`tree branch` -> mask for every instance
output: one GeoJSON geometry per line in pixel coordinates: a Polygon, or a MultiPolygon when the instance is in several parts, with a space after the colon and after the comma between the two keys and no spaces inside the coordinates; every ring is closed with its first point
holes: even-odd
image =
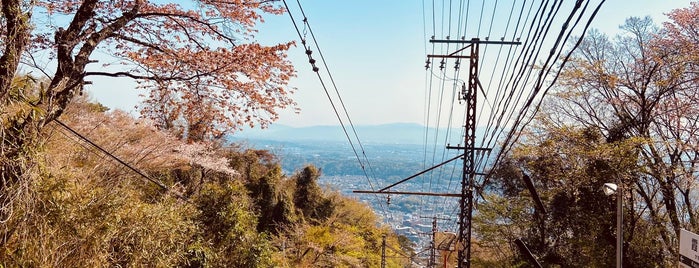
{"type": "Polygon", "coordinates": [[[166,51],[162,49],[162,48],[151,43],[146,42],[138,39],[120,34],[116,33],[112,35],[112,37],[127,41],[132,43],[146,47],[151,48],[160,52],[165,53],[166,51]]]}
{"type": "MultiPolygon", "coordinates": [[[[209,22],[195,17],[182,14],[167,13],[153,12],[148,13],[143,13],[139,14],[139,17],[163,17],[168,18],[176,22],[173,18],[177,17],[189,20],[205,26],[212,32],[216,35],[228,41],[231,45],[235,46],[235,39],[221,32],[213,26],[213,24],[209,22]]],[[[186,27],[182,27],[183,29],[186,27]]]]}

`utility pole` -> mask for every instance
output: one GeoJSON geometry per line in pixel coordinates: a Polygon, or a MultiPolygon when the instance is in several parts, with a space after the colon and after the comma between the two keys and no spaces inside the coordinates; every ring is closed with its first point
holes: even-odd
{"type": "Polygon", "coordinates": [[[432,237],[430,255],[430,260],[428,268],[429,267],[436,267],[436,240],[437,224],[436,220],[438,219],[434,216],[432,223],[432,237]]]}
{"type": "Polygon", "coordinates": [[[464,85],[462,92],[462,98],[466,103],[464,146],[446,147],[449,149],[463,149],[464,153],[461,186],[459,221],[458,240],[462,246],[458,249],[457,267],[461,268],[463,267],[470,268],[473,201],[473,197],[475,176],[475,150],[491,150],[487,148],[475,148],[476,111],[477,90],[480,84],[478,76],[479,56],[479,48],[480,44],[516,45],[520,42],[488,41],[482,41],[476,37],[470,40],[430,40],[431,43],[449,43],[468,44],[468,45],[448,55],[428,55],[428,58],[469,58],[469,71],[468,86],[464,85]],[[468,48],[470,48],[470,55],[466,56],[458,55],[458,54],[468,48]]]}
{"type": "Polygon", "coordinates": [[[432,220],[432,229],[431,236],[432,238],[430,244],[430,257],[427,268],[428,267],[436,267],[436,233],[438,232],[437,225],[437,220],[451,220],[448,218],[440,218],[435,216],[431,217],[426,217],[422,216],[419,218],[431,218],[432,220]]]}
{"type": "Polygon", "coordinates": [[[381,264],[381,268],[385,268],[386,266],[386,234],[383,234],[382,237],[382,253],[381,264]]]}
{"type": "MultiPolygon", "coordinates": [[[[428,196],[460,197],[459,226],[457,240],[461,245],[458,249],[457,268],[470,268],[471,252],[471,241],[474,181],[476,175],[484,175],[475,171],[475,151],[489,151],[489,148],[475,148],[476,109],[477,91],[480,84],[478,77],[479,49],[480,44],[511,45],[521,45],[520,41],[483,41],[478,38],[474,38],[470,40],[430,40],[429,43],[444,43],[469,44],[451,53],[439,55],[427,55],[428,58],[443,58],[470,59],[468,87],[464,84],[461,98],[466,101],[466,110],[464,146],[447,146],[447,149],[453,149],[464,150],[464,153],[376,191],[355,190],[354,193],[390,194],[423,195],[428,196]],[[432,193],[410,192],[388,191],[393,187],[462,157],[463,157],[463,164],[461,186],[460,194],[448,193],[432,193]],[[470,47],[470,55],[466,56],[459,54],[470,47]]],[[[429,68],[429,59],[426,67],[429,68]]]]}

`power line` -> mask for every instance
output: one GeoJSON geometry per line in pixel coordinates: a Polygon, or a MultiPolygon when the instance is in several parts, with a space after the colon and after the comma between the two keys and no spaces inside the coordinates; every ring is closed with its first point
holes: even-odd
{"type": "Polygon", "coordinates": [[[357,132],[353,122],[350,116],[346,106],[336,84],[326,60],[325,59],[313,31],[311,26],[309,23],[303,8],[299,0],[296,0],[297,3],[303,17],[304,17],[303,21],[305,26],[308,27],[309,33],[310,33],[321,60],[333,87],[336,95],[339,101],[346,118],[349,124],[353,134],[361,151],[366,164],[368,167],[372,177],[376,177],[374,170],[366,154],[365,149],[357,132]]]}
{"type": "MultiPolygon", "coordinates": [[[[345,125],[340,114],[320,73],[315,61],[312,57],[312,51],[308,46],[305,37],[301,32],[286,1],[287,0],[283,0],[284,6],[301,41],[313,70],[316,74],[337,118],[355,156],[367,180],[371,189],[374,190],[374,186],[363,162],[345,125]]],[[[365,159],[367,164],[372,172],[371,166],[366,155],[366,154],[345,106],[341,99],[338,89],[331,75],[326,62],[323,57],[316,39],[309,24],[299,0],[297,0],[297,3],[301,12],[302,12],[304,25],[308,28],[315,45],[320,55],[324,65],[334,87],[346,117],[350,124],[350,126],[365,159]]],[[[377,201],[385,216],[387,212],[381,200],[377,201]]]]}
{"type": "MultiPolygon", "coordinates": [[[[483,97],[490,106],[480,106],[478,123],[484,120],[480,116],[487,114],[485,133],[480,140],[481,147],[490,148],[497,142],[502,142],[494,157],[490,151],[477,153],[476,157],[477,169],[484,170],[489,166],[496,166],[497,162],[509,149],[523,129],[532,119],[547,92],[554,84],[568,57],[558,64],[553,63],[561,59],[564,44],[574,32],[578,31],[577,22],[587,16],[590,23],[596,15],[596,11],[589,15],[586,9],[590,0],[581,8],[582,0],[575,1],[572,8],[560,0],[542,0],[529,2],[523,1],[520,6],[513,1],[501,40],[503,41],[513,25],[512,40],[523,40],[524,45],[517,49],[511,47],[506,51],[500,48],[491,56],[486,43],[482,52],[481,58],[495,58],[496,62],[481,60],[481,67],[488,65],[491,70],[484,70],[480,73],[490,73],[491,77],[485,88],[478,82],[478,86],[484,92],[483,97]],[[494,86],[496,90],[494,100],[487,95],[494,86]],[[564,26],[557,34],[553,28],[558,25],[564,26]],[[504,65],[501,66],[500,58],[504,58],[504,65]],[[577,18],[576,22],[571,24],[573,18],[577,18]],[[486,113],[486,108],[490,109],[490,113],[486,113]],[[545,51],[550,51],[547,58],[545,51]]],[[[449,2],[450,14],[444,12],[446,5],[443,1],[441,18],[437,18],[436,6],[433,0],[432,13],[432,26],[435,30],[437,21],[442,21],[442,36],[449,40],[452,33],[451,26],[445,34],[445,25],[451,25],[452,20],[457,19],[459,25],[456,35],[460,35],[463,23],[464,35],[468,35],[467,26],[474,23],[468,17],[469,12],[479,12],[480,18],[475,24],[477,28],[473,30],[478,37],[483,29],[487,30],[487,38],[492,37],[499,6],[497,1],[492,5],[487,5],[483,0],[479,10],[470,11],[470,2],[466,3],[466,10],[462,12],[463,2],[459,4],[458,18],[453,18],[451,8],[453,4],[449,2]],[[484,20],[486,5],[491,16],[489,26],[484,20]],[[449,19],[449,24],[445,23],[443,19],[449,19]],[[466,13],[466,20],[461,16],[466,13]]],[[[441,97],[448,86],[445,82],[447,75],[443,70],[446,61],[442,61],[439,72],[435,72],[428,79],[437,78],[442,81],[438,83],[429,82],[430,92],[435,84],[443,88],[438,91],[441,97]]],[[[437,120],[441,121],[440,114],[443,108],[447,107],[441,98],[438,104],[428,99],[427,122],[431,123],[433,113],[437,115],[437,120]]],[[[477,179],[481,189],[488,180],[488,176],[477,179]]],[[[444,171],[433,170],[439,174],[435,180],[441,182],[444,171]]],[[[448,44],[432,50],[450,50],[448,44]]],[[[437,66],[431,66],[429,57],[427,67],[433,69],[437,66]]],[[[455,72],[454,79],[459,79],[459,73],[455,72]]],[[[428,136],[426,131],[425,142],[427,147],[428,136]]],[[[437,159],[433,148],[433,161],[437,159]]],[[[430,189],[434,186],[430,177],[430,189]]],[[[435,39],[434,32],[430,40],[435,39]]],[[[441,122],[434,122],[439,127],[441,122]]],[[[583,34],[588,30],[585,26],[583,34]]],[[[601,1],[598,8],[605,2],[601,1]]],[[[452,132],[448,130],[447,137],[452,132]]]]}
{"type": "MultiPolygon", "coordinates": [[[[568,53],[559,67],[557,72],[553,80],[549,85],[544,91],[543,96],[551,89],[555,82],[558,78],[562,69],[569,60],[571,56],[575,49],[579,46],[583,39],[585,33],[588,29],[592,22],[594,18],[597,14],[602,5],[604,4],[605,0],[602,0],[597,6],[588,20],[584,28],[583,34],[578,37],[578,39],[572,49],[568,53]]],[[[513,127],[508,135],[506,140],[505,145],[496,158],[494,164],[497,164],[502,158],[509,150],[514,142],[513,140],[517,140],[520,134],[522,129],[533,119],[533,112],[529,118],[521,127],[519,131],[516,131],[516,127],[513,127]],[[511,137],[515,136],[515,132],[517,133],[514,139],[511,137]]],[[[542,100],[540,99],[535,108],[534,113],[539,110],[540,105],[542,100]]],[[[577,20],[575,26],[581,20],[582,13],[577,20]]],[[[587,3],[583,9],[584,11],[586,9],[589,3],[587,3]]],[[[567,40],[571,33],[569,32],[565,39],[567,40]]],[[[558,55],[563,51],[559,50],[558,55]]],[[[519,119],[518,122],[522,122],[522,119],[519,119]]],[[[530,99],[530,103],[534,99],[530,99]]],[[[524,114],[520,116],[523,118],[524,114]]]]}
{"type": "Polygon", "coordinates": [[[147,175],[138,169],[132,166],[111,153],[84,136],[57,119],[52,122],[54,122],[70,132],[70,133],[97,149],[105,155],[121,164],[150,182],[167,192],[170,193],[183,200],[189,202],[186,198],[178,193],[172,192],[166,185],[159,181],[147,175]]]}

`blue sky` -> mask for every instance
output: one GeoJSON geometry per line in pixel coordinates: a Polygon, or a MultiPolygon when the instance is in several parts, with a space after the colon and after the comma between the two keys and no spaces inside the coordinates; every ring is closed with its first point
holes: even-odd
{"type": "MultiPolygon", "coordinates": [[[[426,56],[431,48],[427,43],[431,30],[432,1],[414,0],[358,0],[352,1],[300,0],[304,10],[353,122],[357,124],[379,124],[397,122],[424,123],[427,75],[424,67],[426,56]]],[[[289,18],[287,14],[278,16],[266,16],[265,23],[259,26],[258,40],[264,44],[294,40],[300,45],[289,52],[290,58],[297,68],[298,76],[290,84],[298,89],[294,97],[301,111],[299,115],[290,110],[281,112],[281,119],[276,123],[291,126],[336,125],[338,121],[316,76],[312,71],[289,18]]],[[[688,7],[691,0],[639,0],[633,1],[607,0],[593,23],[593,27],[611,35],[618,31],[618,27],[627,17],[651,15],[657,24],[667,19],[663,14],[675,8],[688,7]]],[[[136,85],[127,79],[104,78],[95,80],[89,91],[96,99],[109,107],[130,110],[138,103],[138,93],[132,88],[136,85]]],[[[510,10],[501,0],[497,15],[497,21],[506,20],[501,16],[510,10]]],[[[301,17],[294,0],[289,0],[290,10],[300,24],[301,17]]],[[[472,14],[473,22],[467,25],[475,25],[478,17],[472,14]]],[[[437,22],[437,32],[443,32],[441,23],[437,22]]],[[[316,50],[314,58],[321,60],[316,50]]],[[[483,1],[473,0],[475,6],[483,1]]],[[[440,12],[440,2],[435,12],[440,12]]]]}

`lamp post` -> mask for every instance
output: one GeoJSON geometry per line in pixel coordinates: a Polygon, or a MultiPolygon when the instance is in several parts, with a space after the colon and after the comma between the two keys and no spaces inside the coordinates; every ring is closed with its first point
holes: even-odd
{"type": "Polygon", "coordinates": [[[622,195],[622,188],[616,184],[612,183],[605,183],[602,188],[605,195],[609,196],[616,193],[617,203],[617,209],[616,213],[617,219],[617,223],[616,230],[617,228],[616,237],[616,267],[621,268],[622,266],[623,237],[622,223],[623,221],[622,195]]]}

